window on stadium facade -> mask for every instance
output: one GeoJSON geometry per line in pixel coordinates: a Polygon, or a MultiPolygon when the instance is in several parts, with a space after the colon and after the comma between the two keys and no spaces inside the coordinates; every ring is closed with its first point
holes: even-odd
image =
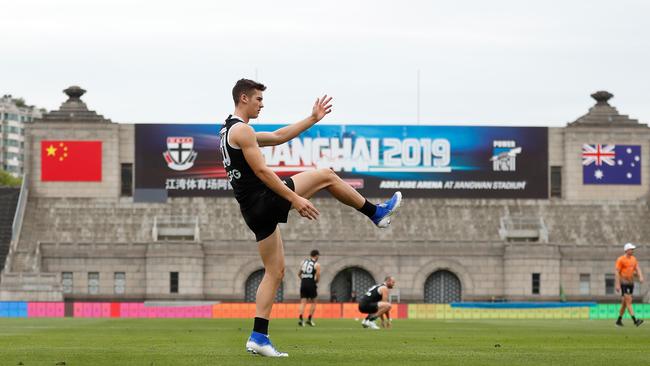
{"type": "Polygon", "coordinates": [[[615,294],[615,275],[611,273],[607,273],[609,274],[605,274],[605,294],[607,295],[611,295],[615,294]]]}
{"type": "Polygon", "coordinates": [[[532,294],[540,294],[540,288],[541,278],[541,274],[539,273],[532,273],[532,294]]]}
{"type": "Polygon", "coordinates": [[[562,166],[551,166],[550,187],[550,196],[560,198],[562,197],[562,166]]]}
{"type": "Polygon", "coordinates": [[[133,178],[133,163],[122,163],[121,166],[121,195],[129,197],[132,196],[133,178]]]}
{"type": "Polygon", "coordinates": [[[114,275],[114,293],[117,294],[124,294],[125,292],[126,279],[125,272],[115,272],[114,275]]]}
{"type": "Polygon", "coordinates": [[[580,284],[579,286],[580,294],[583,295],[589,295],[590,293],[590,274],[584,274],[584,273],[579,275],[580,284]]]}
{"type": "Polygon", "coordinates": [[[72,293],[73,289],[73,273],[71,272],[63,272],[62,275],[62,289],[64,294],[68,294],[72,293]]]}
{"type": "Polygon", "coordinates": [[[170,272],[170,293],[178,293],[179,291],[179,272],[170,272]]]}
{"type": "Polygon", "coordinates": [[[88,293],[91,294],[98,294],[99,292],[99,272],[89,272],[88,275],[88,293]]]}

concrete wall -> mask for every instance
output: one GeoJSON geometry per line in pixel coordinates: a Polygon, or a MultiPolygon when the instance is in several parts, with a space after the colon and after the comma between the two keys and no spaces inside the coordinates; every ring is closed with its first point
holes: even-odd
{"type": "MultiPolygon", "coordinates": [[[[604,299],[615,300],[617,296],[605,295],[604,275],[613,272],[613,262],[620,253],[613,247],[570,247],[533,243],[434,243],[416,242],[412,243],[378,242],[371,247],[360,242],[334,242],[324,243],[285,241],[286,271],[284,283],[285,300],[297,300],[299,296],[299,281],[296,274],[301,262],[312,248],[318,248],[321,252],[322,275],[318,290],[321,300],[329,300],[331,282],[339,272],[351,267],[358,267],[367,271],[379,282],[386,274],[395,276],[401,298],[408,301],[423,301],[425,280],[437,270],[447,270],[455,274],[461,282],[463,300],[489,300],[506,298],[512,300],[559,300],[561,285],[566,296],[576,299],[604,299]],[[584,297],[579,291],[579,273],[589,273],[592,281],[590,294],[584,297]],[[540,295],[532,294],[532,273],[541,273],[540,295]]],[[[226,243],[157,243],[132,245],[42,244],[42,271],[51,273],[74,272],[74,291],[66,297],[77,299],[194,299],[243,300],[246,280],[254,272],[263,268],[253,242],[245,241],[234,241],[226,243]],[[114,272],[126,272],[126,292],[123,296],[114,294],[114,272]],[[88,295],[88,272],[100,272],[100,294],[88,295]],[[180,272],[179,294],[169,294],[169,272],[180,272]]],[[[643,267],[650,265],[650,256],[643,253],[638,256],[643,267]]]]}

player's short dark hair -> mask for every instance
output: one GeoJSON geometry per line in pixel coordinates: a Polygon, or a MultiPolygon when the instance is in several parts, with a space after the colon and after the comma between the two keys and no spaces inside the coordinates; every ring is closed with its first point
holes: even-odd
{"type": "Polygon", "coordinates": [[[384,280],[385,281],[387,281],[393,277],[389,275],[387,275],[384,280]]]}
{"type": "Polygon", "coordinates": [[[317,249],[313,249],[315,250],[312,250],[310,254],[312,257],[317,256],[321,255],[320,254],[318,250],[317,249]]]}
{"type": "Polygon", "coordinates": [[[233,98],[235,105],[238,105],[240,97],[243,94],[250,96],[252,91],[255,90],[266,91],[266,86],[262,84],[252,80],[248,79],[239,79],[233,88],[232,92],[233,98]]]}

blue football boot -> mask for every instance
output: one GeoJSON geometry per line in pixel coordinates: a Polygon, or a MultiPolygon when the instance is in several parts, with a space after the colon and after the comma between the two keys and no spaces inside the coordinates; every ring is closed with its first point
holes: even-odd
{"type": "Polygon", "coordinates": [[[375,213],[371,218],[374,224],[380,228],[387,228],[391,221],[391,216],[394,215],[397,210],[400,206],[402,201],[402,196],[401,192],[397,191],[391,198],[383,203],[376,205],[377,209],[375,213]]]}
{"type": "Polygon", "coordinates": [[[253,331],[250,336],[246,344],[247,353],[248,352],[259,355],[269,357],[288,357],[288,354],[283,352],[279,352],[273,345],[267,335],[253,331]]]}

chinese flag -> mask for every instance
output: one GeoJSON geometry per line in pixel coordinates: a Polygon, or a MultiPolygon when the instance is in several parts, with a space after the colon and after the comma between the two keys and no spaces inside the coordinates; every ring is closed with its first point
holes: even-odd
{"type": "Polygon", "coordinates": [[[41,140],[41,181],[102,181],[102,141],[49,141],[41,140]]]}

